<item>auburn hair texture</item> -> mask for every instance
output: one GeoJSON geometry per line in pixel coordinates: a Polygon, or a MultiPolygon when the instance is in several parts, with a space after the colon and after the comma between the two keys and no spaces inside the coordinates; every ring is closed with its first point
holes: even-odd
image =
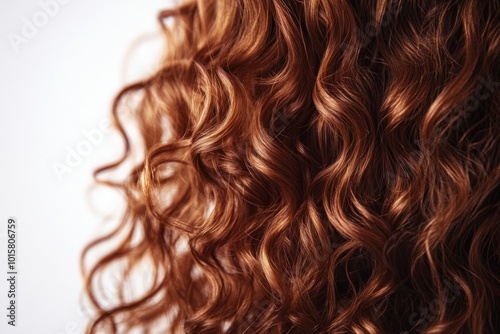
{"type": "Polygon", "coordinates": [[[151,76],[127,86],[117,94],[112,113],[115,127],[124,139],[124,153],[120,160],[96,170],[97,181],[120,191],[128,206],[115,230],[90,242],[81,254],[86,293],[95,311],[87,326],[87,333],[459,333],[500,334],[500,0],[199,0],[183,1],[158,14],[165,47],[160,66],[151,76]],[[109,299],[99,286],[107,275],[116,275],[116,293],[109,299]],[[126,292],[138,288],[134,272],[150,277],[134,295],[126,292]],[[107,250],[88,265],[89,251],[103,247],[107,250]],[[112,180],[110,176],[125,168],[128,175],[112,180]],[[124,120],[121,110],[129,108],[129,120],[124,120]],[[131,136],[130,124],[138,135],[131,136]]]}

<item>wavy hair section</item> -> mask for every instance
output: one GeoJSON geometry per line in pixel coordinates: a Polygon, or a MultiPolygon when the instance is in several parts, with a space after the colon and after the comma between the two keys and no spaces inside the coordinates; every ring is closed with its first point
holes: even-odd
{"type": "Polygon", "coordinates": [[[345,0],[202,0],[182,2],[177,8],[160,12],[159,19],[167,45],[161,68],[152,76],[123,89],[117,96],[112,112],[116,127],[125,140],[124,158],[95,172],[99,181],[123,192],[129,206],[118,229],[90,243],[81,258],[98,245],[113,244],[113,248],[90,267],[83,266],[86,291],[97,313],[89,324],[87,333],[140,331],[144,333],[493,333],[500,332],[500,135],[500,1],[345,0]],[[144,157],[121,182],[106,181],[98,176],[125,164],[136,142],[131,141],[118,115],[123,102],[140,92],[140,100],[134,114],[142,139],[139,148],[144,157]],[[95,284],[119,262],[126,268],[118,283],[118,301],[107,306],[95,284]],[[140,296],[125,297],[130,274],[145,263],[153,277],[140,296]],[[156,326],[160,320],[168,323],[164,330],[156,326]]]}

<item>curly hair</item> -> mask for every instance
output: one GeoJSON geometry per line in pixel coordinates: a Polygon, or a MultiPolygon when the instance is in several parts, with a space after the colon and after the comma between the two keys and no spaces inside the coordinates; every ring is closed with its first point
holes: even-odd
{"type": "Polygon", "coordinates": [[[500,333],[500,292],[500,28],[500,0],[197,0],[185,1],[158,14],[166,45],[160,68],[154,74],[121,90],[116,97],[112,112],[114,123],[124,140],[125,152],[120,160],[96,170],[96,180],[121,191],[128,206],[116,230],[89,243],[81,255],[86,292],[95,310],[86,332],[203,333],[500,333]],[[96,284],[108,273],[117,273],[116,264],[123,265],[117,285],[117,301],[108,304],[96,284]],[[133,141],[119,112],[132,97],[138,97],[132,115],[140,136],[133,141]],[[135,284],[129,277],[137,270],[150,273],[152,277],[141,293],[127,297],[126,290],[135,284]],[[128,164],[135,149],[142,157],[119,182],[101,176],[128,164]],[[110,249],[89,266],[84,264],[91,249],[105,245],[110,249]]]}

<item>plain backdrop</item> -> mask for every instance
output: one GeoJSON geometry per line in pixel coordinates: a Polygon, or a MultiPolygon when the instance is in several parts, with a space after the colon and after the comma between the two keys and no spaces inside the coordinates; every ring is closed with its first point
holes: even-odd
{"type": "Polygon", "coordinates": [[[119,197],[105,191],[89,196],[89,188],[92,183],[92,170],[122,153],[122,141],[114,131],[103,132],[103,127],[110,118],[110,105],[115,93],[125,84],[148,74],[163,48],[156,17],[158,10],[172,6],[172,0],[122,0],[118,1],[76,0],[2,0],[0,4],[0,47],[1,87],[0,110],[0,255],[0,306],[0,333],[53,334],[72,334],[83,333],[85,319],[79,307],[82,285],[79,269],[79,258],[82,248],[98,231],[104,216],[116,214],[121,205],[119,197]],[[7,325],[7,284],[6,279],[7,251],[6,226],[9,217],[16,217],[18,225],[18,278],[17,319],[15,328],[7,325]],[[79,158],[69,158],[72,166],[67,163],[68,155],[79,150],[86,153],[79,158]],[[89,133],[94,135],[94,144],[86,137],[89,133]],[[136,43],[141,36],[148,36],[140,43],[136,43]],[[55,166],[68,168],[56,172],[55,166]]]}

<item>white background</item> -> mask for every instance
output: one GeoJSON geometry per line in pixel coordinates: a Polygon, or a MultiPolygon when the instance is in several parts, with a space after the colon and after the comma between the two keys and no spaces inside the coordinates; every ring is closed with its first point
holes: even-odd
{"type": "Polygon", "coordinates": [[[103,221],[103,215],[116,212],[120,205],[119,199],[108,194],[89,195],[93,170],[121,153],[121,139],[114,132],[104,133],[102,141],[91,147],[91,152],[59,179],[54,170],[54,163],[66,164],[68,148],[75,150],[87,139],[82,132],[99,129],[99,123],[109,118],[111,101],[114,95],[124,84],[149,73],[161,49],[162,41],[159,35],[137,44],[139,37],[159,31],[156,17],[158,10],[172,6],[172,0],[122,0],[118,1],[72,0],[60,5],[58,11],[38,28],[36,35],[28,37],[16,50],[8,39],[11,32],[23,38],[24,18],[32,23],[37,19],[43,19],[42,8],[38,0],[2,0],[0,6],[0,66],[1,70],[0,133],[0,333],[53,334],[72,334],[83,333],[85,319],[79,308],[82,282],[79,271],[79,256],[83,247],[97,232],[103,221]],[[6,238],[6,226],[8,217],[18,218],[18,279],[17,318],[15,329],[7,325],[6,238]]]}

